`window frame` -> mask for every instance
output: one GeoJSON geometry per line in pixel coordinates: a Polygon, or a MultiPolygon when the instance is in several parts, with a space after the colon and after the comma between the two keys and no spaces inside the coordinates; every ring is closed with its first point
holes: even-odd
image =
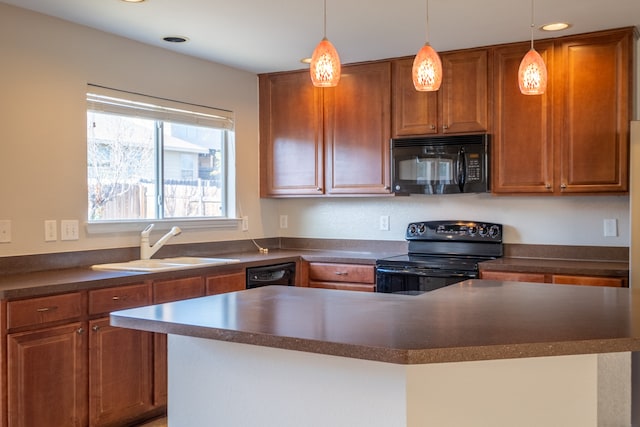
{"type": "MultiPolygon", "coordinates": [[[[230,111],[176,101],[114,89],[88,83],[86,90],[86,108],[85,115],[90,111],[121,114],[128,117],[141,117],[158,121],[197,126],[212,127],[225,130],[222,153],[222,170],[224,183],[222,199],[225,215],[220,217],[188,217],[102,220],[91,220],[87,217],[86,227],[89,234],[121,232],[138,232],[150,223],[156,224],[159,229],[168,229],[174,225],[178,225],[183,229],[237,229],[241,223],[241,218],[237,218],[235,168],[235,137],[234,114],[230,111]]],[[[164,152],[156,153],[155,160],[163,168],[162,160],[164,152]]],[[[158,181],[157,185],[160,189],[160,194],[163,194],[164,182],[158,181]]],[[[88,134],[84,140],[88,142],[88,134]]],[[[86,195],[90,189],[86,188],[86,195]]]]}

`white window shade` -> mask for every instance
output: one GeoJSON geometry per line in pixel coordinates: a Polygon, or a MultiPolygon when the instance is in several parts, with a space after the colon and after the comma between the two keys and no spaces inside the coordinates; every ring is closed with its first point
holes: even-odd
{"type": "Polygon", "coordinates": [[[233,113],[229,111],[153,97],[130,92],[126,92],[90,84],[87,89],[87,101],[89,110],[115,114],[120,114],[132,117],[138,117],[201,126],[212,127],[221,129],[234,130],[233,113]]]}

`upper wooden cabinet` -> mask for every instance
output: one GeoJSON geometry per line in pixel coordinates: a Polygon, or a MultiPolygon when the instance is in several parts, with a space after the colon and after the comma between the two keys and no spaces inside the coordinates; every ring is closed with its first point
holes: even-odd
{"type": "Polygon", "coordinates": [[[324,182],[323,157],[322,102],[322,91],[312,86],[308,72],[284,73],[259,76],[260,106],[260,150],[261,196],[312,195],[322,194],[324,182]]]}
{"type": "Polygon", "coordinates": [[[440,54],[443,68],[443,80],[440,90],[433,92],[420,92],[415,90],[411,77],[413,57],[393,60],[393,137],[400,137],[432,134],[485,132],[489,129],[488,100],[488,49],[471,49],[440,54]]]}
{"type": "Polygon", "coordinates": [[[391,69],[389,62],[376,62],[344,66],[338,87],[321,89],[313,87],[307,71],[260,75],[260,119],[261,197],[316,195],[390,194],[389,153],[390,127],[390,91],[391,69]]]}
{"type": "Polygon", "coordinates": [[[535,46],[544,58],[548,68],[549,82],[546,94],[539,96],[527,96],[520,94],[517,84],[517,70],[521,59],[530,47],[528,43],[517,44],[498,47],[494,49],[495,131],[493,139],[493,193],[563,194],[580,193],[623,193],[628,191],[628,158],[633,48],[633,28],[595,33],[540,42],[535,46]]]}

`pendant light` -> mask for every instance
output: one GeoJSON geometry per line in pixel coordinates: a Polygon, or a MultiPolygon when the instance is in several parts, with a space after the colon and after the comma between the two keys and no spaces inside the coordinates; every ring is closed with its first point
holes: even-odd
{"type": "Polygon", "coordinates": [[[542,95],[546,91],[547,81],[547,70],[543,59],[540,55],[534,48],[533,36],[534,20],[534,0],[531,0],[531,45],[530,49],[521,62],[518,71],[518,82],[521,93],[527,95],[542,95]]]}
{"type": "Polygon", "coordinates": [[[326,37],[326,0],[324,0],[324,11],[323,34],[323,38],[313,52],[310,64],[310,74],[313,85],[317,87],[335,87],[339,82],[341,74],[341,67],[339,55],[333,45],[326,37]]]}
{"type": "Polygon", "coordinates": [[[438,53],[430,46],[429,39],[429,9],[428,0],[426,2],[426,41],[424,45],[420,50],[416,56],[413,63],[412,74],[413,83],[416,90],[421,91],[437,91],[440,87],[442,80],[442,64],[438,53]]]}

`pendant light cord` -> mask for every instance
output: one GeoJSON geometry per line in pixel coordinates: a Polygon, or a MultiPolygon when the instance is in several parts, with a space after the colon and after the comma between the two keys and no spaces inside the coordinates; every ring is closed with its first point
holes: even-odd
{"type": "Polygon", "coordinates": [[[531,39],[531,49],[535,48],[534,47],[533,34],[534,25],[535,27],[534,20],[534,0],[531,0],[531,23],[530,27],[531,39]]]}
{"type": "Polygon", "coordinates": [[[429,2],[430,1],[426,0],[426,39],[426,43],[429,43],[429,2]]]}
{"type": "Polygon", "coordinates": [[[327,12],[326,0],[324,0],[324,6],[323,17],[324,15],[323,22],[323,37],[326,38],[326,24],[327,18],[326,20],[327,12]]]}

